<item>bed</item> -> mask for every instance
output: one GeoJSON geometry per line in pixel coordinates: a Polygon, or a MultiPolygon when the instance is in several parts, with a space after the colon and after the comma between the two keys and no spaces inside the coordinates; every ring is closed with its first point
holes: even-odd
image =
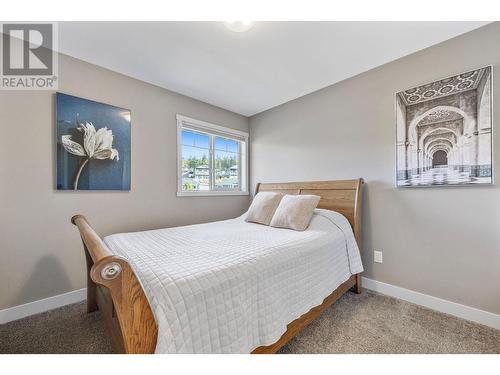
{"type": "Polygon", "coordinates": [[[362,268],[360,253],[362,179],[352,180],[266,184],[258,184],[255,191],[277,191],[289,194],[315,194],[321,197],[308,229],[302,232],[244,222],[244,217],[211,223],[141,232],[115,234],[101,239],[82,215],[73,216],[72,221],[78,228],[84,244],[88,270],[87,307],[88,312],[100,309],[109,328],[115,352],[128,353],[274,353],[348,290],[362,292],[360,275],[362,268]]]}

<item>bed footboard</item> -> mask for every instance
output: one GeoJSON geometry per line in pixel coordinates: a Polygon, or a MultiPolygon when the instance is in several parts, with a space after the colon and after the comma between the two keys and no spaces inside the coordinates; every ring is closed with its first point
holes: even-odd
{"type": "Polygon", "coordinates": [[[81,215],[72,216],[71,222],[78,227],[86,255],[88,274],[87,291],[88,295],[87,308],[89,312],[94,311],[98,308],[99,296],[99,285],[110,293],[102,293],[111,296],[112,304],[110,314],[117,319],[119,332],[112,332],[115,351],[133,354],[139,354],[154,353],[156,345],[158,332],[157,325],[147,298],[134,272],[125,258],[114,255],[88,223],[85,217],[81,215]]]}

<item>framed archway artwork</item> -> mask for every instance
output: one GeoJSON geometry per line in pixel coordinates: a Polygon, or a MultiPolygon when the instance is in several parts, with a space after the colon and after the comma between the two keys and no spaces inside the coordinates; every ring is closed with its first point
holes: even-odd
{"type": "Polygon", "coordinates": [[[487,66],[396,93],[396,187],[493,184],[492,153],[492,66],[487,66]]]}

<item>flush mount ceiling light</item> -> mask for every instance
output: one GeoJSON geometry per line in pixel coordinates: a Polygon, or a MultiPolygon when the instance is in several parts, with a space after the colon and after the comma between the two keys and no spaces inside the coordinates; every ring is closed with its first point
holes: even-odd
{"type": "Polygon", "coordinates": [[[250,21],[226,21],[228,22],[224,22],[224,26],[230,30],[234,32],[236,32],[240,33],[245,32],[251,29],[253,25],[254,24],[250,21]]]}

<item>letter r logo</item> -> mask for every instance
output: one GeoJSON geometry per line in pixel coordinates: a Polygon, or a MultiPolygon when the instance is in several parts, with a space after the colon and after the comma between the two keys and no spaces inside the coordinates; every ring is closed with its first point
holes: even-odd
{"type": "Polygon", "coordinates": [[[4,76],[11,75],[19,76],[34,75],[40,76],[53,74],[53,25],[48,23],[46,24],[26,24],[22,23],[16,24],[8,24],[4,23],[2,29],[2,73],[4,76]]]}

